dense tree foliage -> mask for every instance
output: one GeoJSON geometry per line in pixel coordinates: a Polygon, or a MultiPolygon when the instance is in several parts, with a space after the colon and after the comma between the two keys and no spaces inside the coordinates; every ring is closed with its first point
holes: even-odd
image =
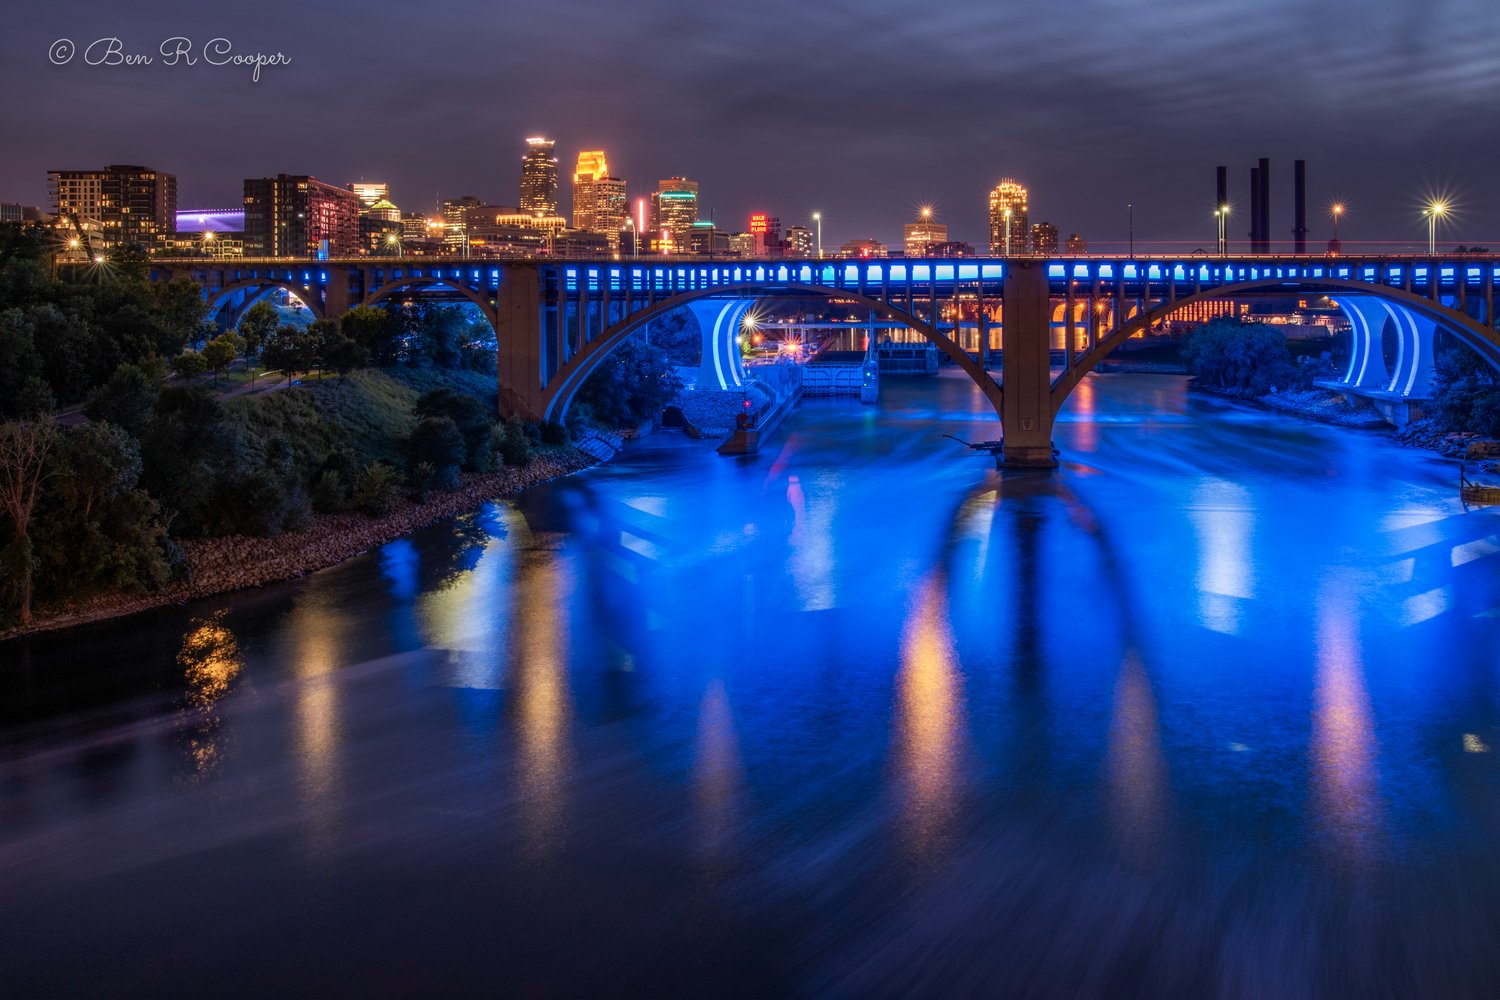
{"type": "Polygon", "coordinates": [[[1287,389],[1302,382],[1301,375],[1292,361],[1285,336],[1273,327],[1260,324],[1243,324],[1233,319],[1221,318],[1204,325],[1190,334],[1182,346],[1181,353],[1190,373],[1207,385],[1261,396],[1275,389],[1287,389]]]}
{"type": "Polygon", "coordinates": [[[683,388],[683,384],[665,353],[640,338],[632,338],[619,346],[609,357],[605,358],[576,394],[574,406],[586,406],[595,421],[610,427],[635,426],[660,414],[662,410],[683,388]]]}
{"type": "MultiPolygon", "coordinates": [[[[150,283],[147,256],[135,249],[118,250],[100,265],[54,274],[50,232],[0,224],[0,444],[0,595],[0,627],[16,623],[34,600],[51,608],[102,593],[127,593],[160,587],[186,567],[178,540],[233,534],[273,535],[300,525],[312,511],[386,514],[402,494],[454,486],[462,473],[526,465],[544,439],[544,430],[515,419],[498,421],[494,331],[474,307],[394,300],[377,307],[358,307],[335,321],[284,323],[285,309],[265,300],[245,310],[232,330],[213,329],[200,287],[190,282],[150,283]],[[246,393],[234,372],[257,364],[284,374],[246,393]]],[[[610,362],[594,389],[608,418],[630,423],[660,407],[658,396],[672,392],[662,352],[633,344],[610,362]]],[[[545,428],[547,442],[561,442],[562,427],[545,428]]],[[[684,322],[675,319],[663,337],[683,333],[684,322]]]]}
{"type": "Polygon", "coordinates": [[[1473,432],[1500,438],[1500,373],[1472,349],[1461,343],[1455,343],[1438,353],[1428,414],[1440,430],[1473,432]]]}

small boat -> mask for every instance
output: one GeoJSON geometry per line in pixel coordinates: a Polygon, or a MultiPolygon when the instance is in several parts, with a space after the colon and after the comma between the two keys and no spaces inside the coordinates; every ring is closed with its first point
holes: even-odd
{"type": "Polygon", "coordinates": [[[1465,466],[1461,462],[1460,471],[1460,493],[1462,501],[1467,504],[1492,505],[1500,505],[1500,486],[1472,482],[1467,478],[1465,466]]]}

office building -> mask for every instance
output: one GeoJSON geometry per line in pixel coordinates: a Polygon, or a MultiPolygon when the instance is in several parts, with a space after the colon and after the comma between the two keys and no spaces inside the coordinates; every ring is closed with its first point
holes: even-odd
{"type": "Polygon", "coordinates": [[[815,236],[812,230],[801,226],[791,226],[786,230],[785,245],[785,252],[787,257],[806,258],[813,256],[815,251],[815,236]]]}
{"type": "Polygon", "coordinates": [[[1078,233],[1073,233],[1068,236],[1065,245],[1065,252],[1070,255],[1085,255],[1088,251],[1088,244],[1084,237],[1078,233]]]}
{"type": "Polygon", "coordinates": [[[679,253],[687,247],[693,226],[698,220],[698,203],[699,191],[697,183],[682,177],[674,177],[659,181],[658,190],[653,196],[653,233],[659,240],[663,231],[668,234],[666,242],[679,253]]]}
{"type": "Polygon", "coordinates": [[[923,208],[917,220],[904,225],[904,249],[907,256],[915,257],[929,255],[929,247],[948,243],[948,228],[946,224],[934,222],[931,208],[923,208]]]}
{"type": "Polygon", "coordinates": [[[378,202],[389,199],[389,184],[382,182],[370,182],[360,181],[347,184],[348,189],[354,192],[359,199],[363,210],[367,210],[378,202]]]}
{"type": "Polygon", "coordinates": [[[520,209],[535,217],[557,216],[558,161],[554,151],[555,141],[542,137],[531,137],[526,140],[527,148],[523,158],[520,186],[520,209]]]}

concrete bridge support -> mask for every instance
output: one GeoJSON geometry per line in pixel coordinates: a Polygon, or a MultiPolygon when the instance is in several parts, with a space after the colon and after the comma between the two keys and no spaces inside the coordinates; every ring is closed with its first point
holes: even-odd
{"type": "Polygon", "coordinates": [[[1051,386],[1049,333],[1051,314],[1048,283],[1044,262],[1013,259],[1008,262],[1004,279],[1004,303],[1001,344],[1003,354],[1002,389],[1002,429],[1004,446],[998,462],[1002,468],[1056,468],[1058,463],[1051,439],[1055,416],[1051,386]]]}
{"type": "Polygon", "coordinates": [[[689,302],[686,306],[697,322],[701,333],[702,355],[696,386],[703,389],[735,389],[744,385],[744,374],[739,338],[744,318],[754,304],[750,299],[700,299],[689,302]]]}

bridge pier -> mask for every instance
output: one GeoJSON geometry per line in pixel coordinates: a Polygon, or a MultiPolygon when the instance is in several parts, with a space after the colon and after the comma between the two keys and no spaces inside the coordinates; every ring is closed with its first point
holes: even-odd
{"type": "Polygon", "coordinates": [[[722,390],[740,388],[744,383],[743,361],[738,340],[744,317],[754,303],[748,299],[700,299],[688,303],[686,307],[693,315],[700,329],[702,353],[697,383],[698,388],[716,388],[722,390]]]}
{"type": "Polygon", "coordinates": [[[1058,463],[1051,436],[1055,418],[1051,394],[1049,286],[1044,262],[1010,258],[1006,264],[1001,338],[1002,358],[1002,429],[1004,446],[996,461],[1000,468],[1056,468],[1058,463]]]}

